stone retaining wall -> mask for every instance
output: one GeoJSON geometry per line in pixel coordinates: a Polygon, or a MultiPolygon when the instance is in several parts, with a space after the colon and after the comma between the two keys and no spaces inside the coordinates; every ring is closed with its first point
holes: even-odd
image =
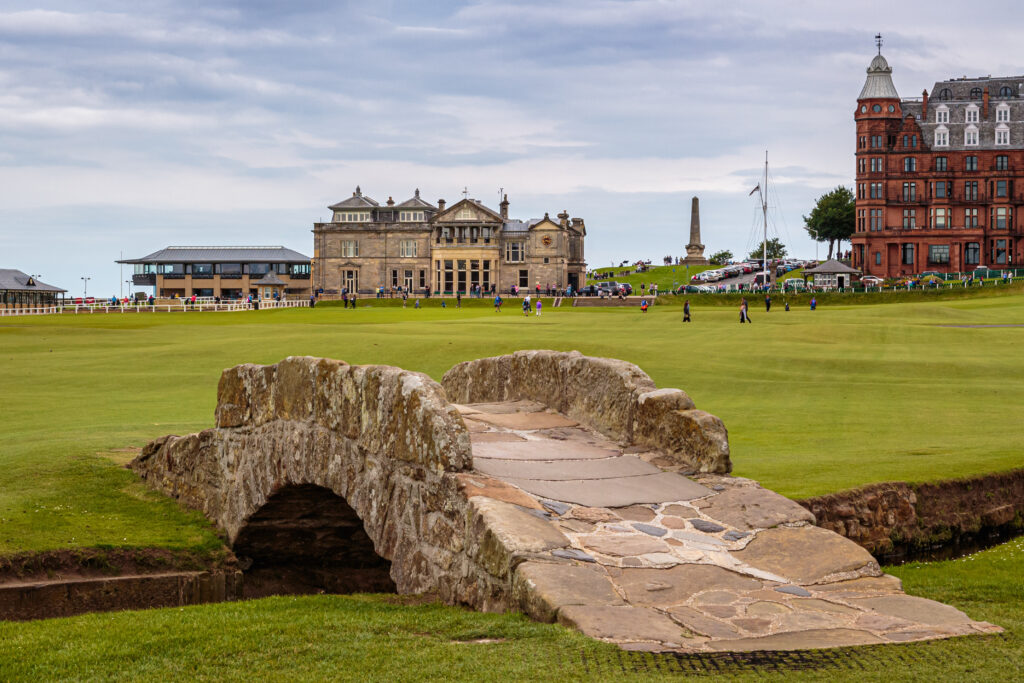
{"type": "Polygon", "coordinates": [[[727,473],[731,471],[727,429],[718,417],[697,409],[689,396],[680,389],[658,389],[652,379],[634,364],[614,359],[589,357],[576,352],[532,350],[460,363],[446,373],[442,382],[449,399],[457,403],[481,403],[525,399],[534,400],[583,423],[622,443],[642,445],[662,452],[670,458],[696,472],[727,473]]]}
{"type": "Polygon", "coordinates": [[[804,500],[798,502],[815,515],[819,526],[836,532],[856,542],[884,561],[899,561],[935,547],[972,543],[985,535],[1006,536],[1024,529],[1024,469],[966,479],[917,484],[894,482],[881,483],[804,500]]]}

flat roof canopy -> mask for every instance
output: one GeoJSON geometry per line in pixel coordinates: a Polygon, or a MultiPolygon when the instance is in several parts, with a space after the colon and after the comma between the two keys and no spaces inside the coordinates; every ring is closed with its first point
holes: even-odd
{"type": "Polygon", "coordinates": [[[160,263],[207,263],[220,262],[241,263],[294,262],[298,263],[309,262],[310,258],[300,253],[282,246],[171,246],[140,258],[120,260],[116,263],[133,264],[160,263]]]}

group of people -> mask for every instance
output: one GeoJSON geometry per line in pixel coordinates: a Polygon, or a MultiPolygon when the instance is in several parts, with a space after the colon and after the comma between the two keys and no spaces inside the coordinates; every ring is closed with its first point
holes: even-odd
{"type": "MultiPolygon", "coordinates": [[[[752,323],[749,314],[749,304],[746,297],[742,297],[740,305],[740,323],[752,323]]],[[[691,310],[689,300],[685,300],[683,308],[683,317],[682,321],[685,323],[691,322],[691,310]]],[[[772,303],[770,294],[766,294],[765,299],[765,305],[766,313],[770,312],[772,303]]],[[[809,303],[809,307],[811,311],[816,310],[817,303],[815,297],[812,297],[809,303]]],[[[790,310],[788,299],[784,305],[786,312],[790,310]]],[[[645,301],[642,301],[641,310],[646,313],[645,301]]]]}

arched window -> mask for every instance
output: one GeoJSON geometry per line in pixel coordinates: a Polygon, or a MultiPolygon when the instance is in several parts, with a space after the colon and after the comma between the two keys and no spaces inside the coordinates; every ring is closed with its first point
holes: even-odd
{"type": "Polygon", "coordinates": [[[1012,88],[1008,86],[1002,86],[999,91],[999,98],[1008,98],[1012,97],[1012,88]]]}
{"type": "Polygon", "coordinates": [[[982,89],[979,87],[973,87],[970,92],[970,99],[974,100],[982,98],[982,89]]]}
{"type": "Polygon", "coordinates": [[[939,99],[942,100],[947,101],[952,99],[952,94],[949,88],[943,88],[939,93],[939,99]]]}

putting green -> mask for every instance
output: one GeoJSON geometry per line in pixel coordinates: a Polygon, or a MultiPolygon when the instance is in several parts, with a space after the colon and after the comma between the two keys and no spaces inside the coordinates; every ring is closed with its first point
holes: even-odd
{"type": "Polygon", "coordinates": [[[737,325],[738,312],[726,307],[694,307],[692,324],[682,325],[679,307],[657,306],[645,315],[634,309],[545,309],[544,316],[525,318],[511,305],[497,315],[485,300],[456,309],[384,307],[369,299],[356,311],[332,307],[253,312],[51,316],[0,320],[0,384],[4,395],[3,442],[0,446],[0,552],[99,545],[213,548],[218,542],[202,519],[147,491],[121,464],[130,454],[115,451],[169,433],[184,433],[212,426],[217,380],[222,369],[241,362],[273,363],[288,355],[328,356],[354,363],[387,363],[428,373],[437,379],[456,362],[526,348],[552,348],[627,359],[641,366],[660,386],[685,388],[701,408],[721,416],[730,431],[735,474],[752,477],[791,497],[803,497],[885,480],[917,481],[980,474],[1022,466],[1024,427],[1014,418],[1024,407],[1024,375],[1019,362],[1024,328],[945,327],[948,325],[1024,324],[1024,297],[1016,296],[901,304],[764,311],[754,304],[751,325],[737,325]]]}

